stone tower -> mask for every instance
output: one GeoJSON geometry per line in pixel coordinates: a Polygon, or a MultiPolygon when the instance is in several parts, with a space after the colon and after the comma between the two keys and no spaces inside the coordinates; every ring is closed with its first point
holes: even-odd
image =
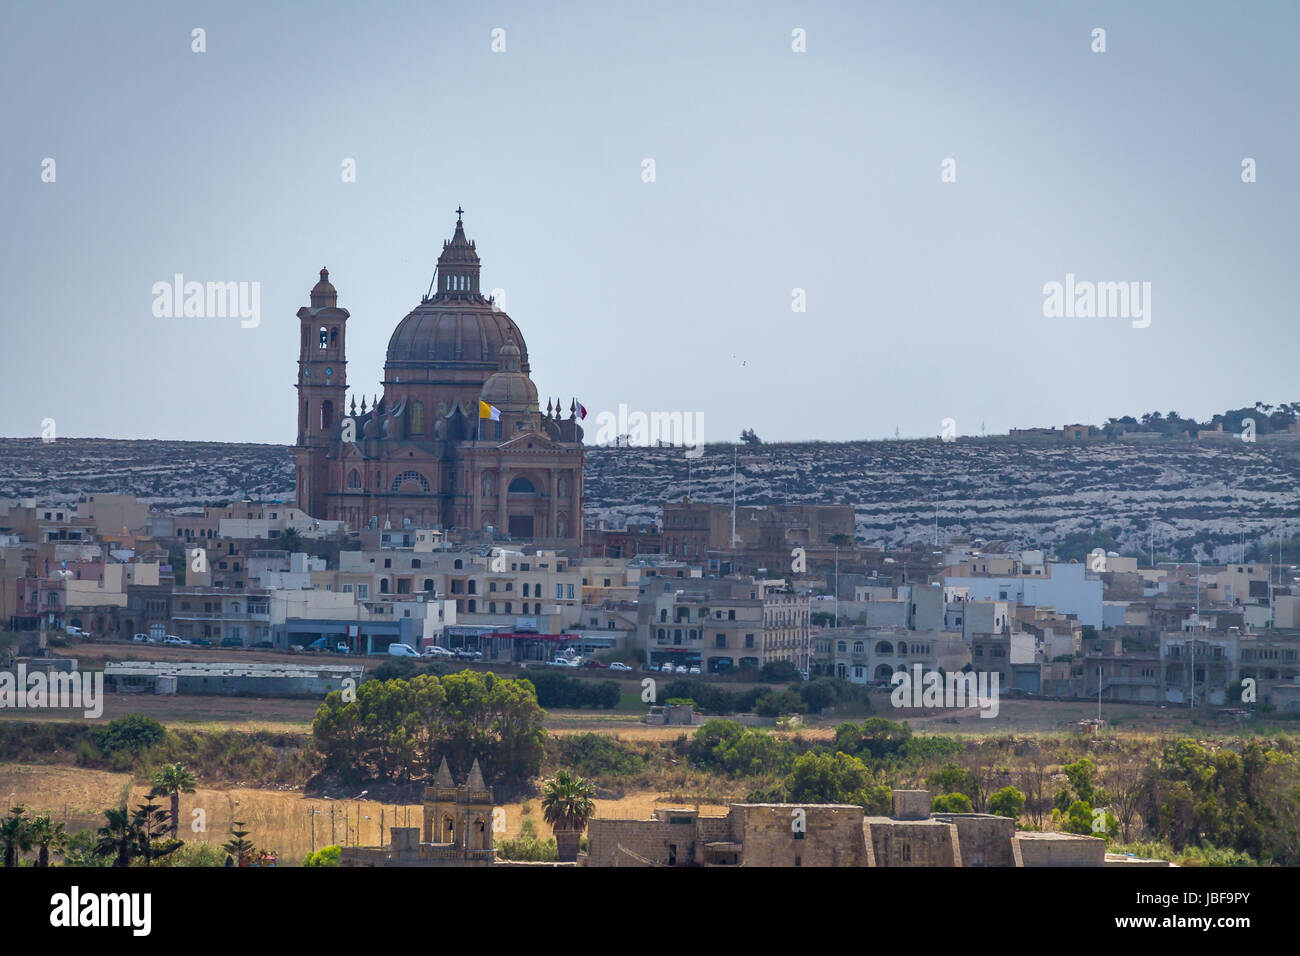
{"type": "Polygon", "coordinates": [[[299,394],[298,425],[295,452],[297,476],[296,504],[311,515],[320,516],[326,513],[326,493],[330,482],[326,455],[338,433],[338,422],[345,413],[346,383],[346,357],[345,345],[348,311],[337,306],[337,291],[329,281],[327,269],[321,268],[319,281],[310,291],[310,304],[297,312],[300,323],[300,349],[297,388],[299,394]]]}
{"type": "Polygon", "coordinates": [[[423,843],[448,846],[450,854],[466,858],[472,853],[491,856],[493,849],[493,813],[495,808],[492,789],[486,785],[476,758],[464,783],[458,786],[454,784],[447,762],[444,756],[433,785],[426,787],[424,797],[423,843]]]}

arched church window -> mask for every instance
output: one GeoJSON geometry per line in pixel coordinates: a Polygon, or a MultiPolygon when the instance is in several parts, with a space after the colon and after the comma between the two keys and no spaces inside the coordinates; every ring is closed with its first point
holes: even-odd
{"type": "Polygon", "coordinates": [[[322,403],[321,410],[321,430],[328,429],[332,426],[333,418],[333,402],[328,400],[322,403]]]}
{"type": "Polygon", "coordinates": [[[419,484],[421,490],[426,493],[430,492],[431,488],[427,479],[417,471],[409,470],[404,472],[395,478],[391,485],[391,493],[397,493],[405,483],[410,482],[419,484]]]}
{"type": "Polygon", "coordinates": [[[514,479],[510,484],[508,490],[510,494],[536,494],[536,489],[532,482],[526,477],[521,476],[514,479]]]}
{"type": "Polygon", "coordinates": [[[421,402],[417,401],[411,405],[410,420],[410,425],[411,433],[415,435],[422,435],[424,432],[424,407],[421,402]]]}
{"type": "Polygon", "coordinates": [[[348,473],[347,486],[350,489],[361,489],[361,478],[358,470],[354,468],[348,473]]]}
{"type": "Polygon", "coordinates": [[[331,345],[337,344],[338,336],[339,331],[337,327],[332,327],[330,335],[330,341],[331,345]]]}
{"type": "Polygon", "coordinates": [[[319,330],[319,349],[326,349],[328,344],[328,332],[326,327],[322,326],[319,330]]]}

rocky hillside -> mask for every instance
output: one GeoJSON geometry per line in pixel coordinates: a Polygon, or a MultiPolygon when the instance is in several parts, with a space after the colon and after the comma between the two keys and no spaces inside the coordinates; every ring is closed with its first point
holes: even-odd
{"type": "MultiPolygon", "coordinates": [[[[1235,559],[1243,536],[1246,544],[1300,533],[1300,499],[1296,487],[1300,464],[1300,438],[1266,435],[1252,445],[1229,439],[1211,442],[1163,439],[1075,442],[994,438],[742,446],[738,451],[736,496],[739,503],[824,502],[852,503],[856,510],[859,542],[873,544],[934,539],[937,501],[940,539],[959,534],[1046,547],[1104,531],[1113,533],[1119,547],[1147,550],[1154,521],[1156,550],[1185,557],[1235,559]]],[[[170,504],[222,503],[242,497],[289,500],[293,492],[293,462],[287,446],[67,439],[48,444],[28,439],[0,439],[0,497],[34,496],[69,501],[88,491],[128,492],[154,502],[170,504]]],[[[689,493],[697,500],[731,502],[733,447],[709,445],[702,458],[687,460],[681,449],[589,449],[587,470],[588,518],[605,518],[612,524],[657,520],[659,503],[689,493]]]]}

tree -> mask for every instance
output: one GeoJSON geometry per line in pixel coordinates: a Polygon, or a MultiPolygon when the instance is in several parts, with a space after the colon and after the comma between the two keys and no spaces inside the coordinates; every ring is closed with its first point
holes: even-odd
{"type": "Polygon", "coordinates": [[[31,821],[25,816],[26,810],[25,806],[20,805],[11,808],[9,815],[0,822],[0,844],[3,848],[5,868],[17,866],[18,853],[30,851],[32,844],[31,821]]]}
{"type": "Polygon", "coordinates": [[[989,809],[992,814],[1006,817],[1017,821],[1026,801],[1025,795],[1015,787],[1007,786],[994,793],[990,798],[989,809]]]}
{"type": "Polygon", "coordinates": [[[130,812],[124,804],[122,807],[105,810],[106,825],[97,830],[98,839],[95,845],[95,854],[114,857],[113,867],[128,867],[133,857],[137,854],[140,843],[139,822],[130,812]]]}
{"type": "Polygon", "coordinates": [[[576,861],[582,833],[595,812],[595,786],[588,781],[565,770],[561,770],[544,784],[542,806],[544,819],[551,825],[556,837],[558,860],[568,862],[576,861]]]}
{"type": "Polygon", "coordinates": [[[973,806],[969,797],[962,793],[949,793],[935,797],[932,801],[932,812],[941,813],[973,813],[973,806]]]}
{"type": "Polygon", "coordinates": [[[981,793],[980,781],[978,775],[951,762],[945,764],[927,778],[927,783],[932,789],[936,789],[945,794],[963,794],[972,805],[980,801],[981,793]]]}
{"type": "Polygon", "coordinates": [[[741,434],[740,439],[744,444],[753,446],[761,444],[761,441],[756,434],[753,429],[744,429],[741,434]]]}
{"type": "Polygon", "coordinates": [[[281,534],[279,540],[282,549],[294,553],[302,551],[303,542],[300,533],[295,529],[291,527],[285,529],[281,534]]]}
{"type": "Polygon", "coordinates": [[[889,814],[892,801],[891,789],[885,784],[876,782],[867,766],[859,758],[840,752],[833,754],[810,752],[795,759],[792,770],[786,781],[789,803],[834,803],[861,805],[869,815],[889,814]]]}
{"type": "Polygon", "coordinates": [[[255,844],[246,838],[251,831],[243,829],[245,825],[243,821],[232,821],[229,832],[233,838],[222,845],[222,849],[236,860],[237,865],[243,866],[251,858],[255,851],[255,844]]]}
{"type": "Polygon", "coordinates": [[[153,861],[175,852],[183,845],[180,841],[169,838],[170,824],[169,814],[159,805],[147,802],[137,806],[133,820],[138,848],[138,855],[144,858],[146,866],[152,866],[153,861]]]}
{"type": "Polygon", "coordinates": [[[32,820],[30,827],[30,836],[32,844],[38,851],[37,867],[49,867],[49,859],[51,852],[62,856],[68,847],[69,837],[64,823],[54,823],[49,814],[43,814],[32,820]]]}
{"type": "Polygon", "coordinates": [[[177,839],[179,824],[179,801],[181,793],[194,794],[197,781],[196,776],[179,763],[172,763],[157,769],[152,776],[152,788],[148,795],[149,799],[163,795],[169,796],[170,802],[170,834],[173,839],[177,839]]]}
{"type": "Polygon", "coordinates": [[[526,787],[539,774],[544,753],[543,711],[532,683],[524,679],[502,679],[493,674],[467,670],[441,676],[425,674],[408,679],[369,680],[358,686],[354,700],[346,701],[338,690],[328,695],[315,716],[313,734],[329,770],[353,782],[376,780],[405,780],[433,776],[444,756],[452,767],[466,768],[477,758],[499,795],[526,787]]]}

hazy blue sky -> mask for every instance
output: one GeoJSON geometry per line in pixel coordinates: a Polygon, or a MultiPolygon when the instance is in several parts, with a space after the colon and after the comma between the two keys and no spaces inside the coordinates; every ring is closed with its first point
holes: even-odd
{"type": "Polygon", "coordinates": [[[298,310],[324,264],[350,312],[348,377],[356,392],[377,393],[389,334],[425,291],[459,203],[483,260],[483,286],[506,289],[508,310],[523,330],[542,397],[577,395],[588,408],[703,412],[706,440],[730,440],[748,426],[766,440],[936,435],[945,416],[964,434],[1170,410],[1198,416],[1256,401],[1300,400],[1296,378],[1300,133],[1296,121],[1300,6],[1292,3],[657,3],[5,4],[1,7],[0,285],[4,298],[0,434],[34,436],[53,417],[60,435],[293,442],[298,310]],[[1136,330],[1128,319],[1044,319],[1043,286],[1070,273],[1082,280],[1151,282],[1151,326],[1136,330]],[[152,286],[178,272],[189,280],[260,282],[261,325],[245,330],[237,319],[154,318],[152,286]],[[1258,182],[1241,182],[1242,157],[1257,160],[1258,182]],[[939,181],[944,158],[956,159],[957,182],[939,181]],[[793,29],[806,29],[807,53],[791,52],[793,29]],[[1091,52],[1093,28],[1106,29],[1106,53],[1091,52]],[[807,312],[791,311],[793,288],[806,289],[807,312]],[[206,30],[206,53],[191,52],[193,28],[206,30]],[[341,181],[343,159],[356,159],[357,182],[341,181]],[[492,53],[492,29],[505,29],[506,52],[492,53]],[[56,182],[41,182],[44,158],[56,160],[56,182]],[[656,160],[656,182],[641,181],[645,157],[656,160]]]}

